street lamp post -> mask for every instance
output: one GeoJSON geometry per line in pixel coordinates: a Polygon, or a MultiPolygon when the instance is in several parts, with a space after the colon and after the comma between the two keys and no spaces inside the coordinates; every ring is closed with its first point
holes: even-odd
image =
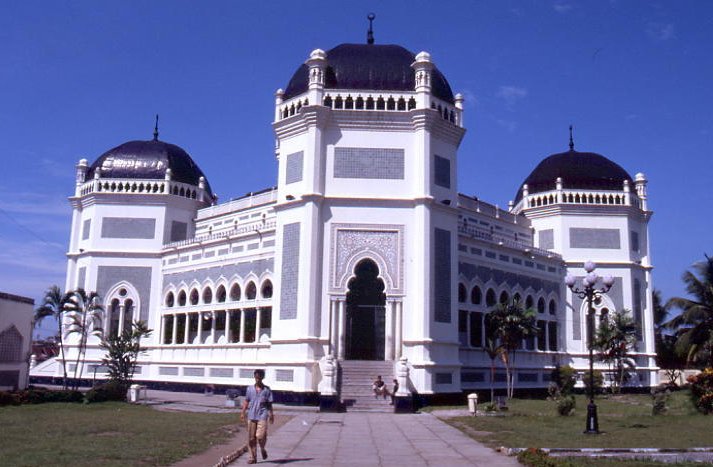
{"type": "Polygon", "coordinates": [[[614,283],[614,279],[610,276],[605,276],[602,280],[602,288],[595,287],[600,277],[595,272],[596,266],[591,260],[584,263],[584,268],[587,274],[582,281],[582,288],[576,287],[576,278],[568,274],[565,278],[565,283],[574,295],[586,300],[587,304],[587,334],[589,353],[589,403],[587,407],[587,416],[585,434],[599,434],[597,407],[594,401],[594,375],[593,362],[594,312],[593,303],[595,299],[608,292],[614,283]]]}

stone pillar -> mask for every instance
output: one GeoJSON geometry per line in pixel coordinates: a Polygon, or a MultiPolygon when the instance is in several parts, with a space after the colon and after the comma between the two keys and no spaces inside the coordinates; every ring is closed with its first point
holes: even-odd
{"type": "Polygon", "coordinates": [[[385,360],[390,361],[394,360],[394,341],[393,336],[394,324],[393,320],[394,314],[395,302],[392,300],[387,300],[385,310],[385,360]]]}
{"type": "Polygon", "coordinates": [[[345,299],[339,299],[337,302],[339,319],[338,338],[338,360],[344,360],[345,356],[346,338],[345,332],[346,314],[346,303],[345,299]]]}
{"type": "Polygon", "coordinates": [[[333,299],[330,302],[330,348],[331,355],[337,355],[337,351],[339,338],[338,327],[339,323],[338,308],[338,301],[333,299]]]}
{"type": "Polygon", "coordinates": [[[119,305],[119,319],[118,323],[117,336],[120,336],[123,331],[124,327],[125,310],[125,306],[126,305],[123,304],[119,305]]]}
{"type": "Polygon", "coordinates": [[[218,312],[215,311],[211,312],[211,326],[210,335],[211,343],[215,344],[215,340],[216,322],[217,313],[218,312]]]}
{"type": "Polygon", "coordinates": [[[239,342],[244,344],[245,340],[245,308],[241,308],[240,311],[240,325],[239,342]]]}
{"type": "Polygon", "coordinates": [[[402,351],[403,329],[402,331],[403,321],[402,317],[403,301],[398,301],[394,304],[396,305],[395,314],[395,353],[394,355],[395,359],[400,359],[402,355],[402,351]]]}
{"type": "Polygon", "coordinates": [[[190,315],[189,313],[185,313],[185,319],[184,328],[185,326],[184,335],[184,344],[189,344],[189,340],[190,320],[190,315]]]}
{"type": "Polygon", "coordinates": [[[203,343],[202,337],[203,325],[203,313],[199,311],[198,316],[198,327],[197,332],[198,342],[199,344],[203,343]]]}
{"type": "Polygon", "coordinates": [[[254,342],[257,343],[260,341],[260,337],[261,317],[261,310],[260,306],[255,308],[256,312],[255,329],[255,333],[254,342]]]}
{"type": "Polygon", "coordinates": [[[172,336],[172,340],[171,342],[174,346],[177,342],[177,336],[178,324],[177,317],[179,317],[175,314],[173,314],[173,323],[172,336]]]}
{"type": "Polygon", "coordinates": [[[225,340],[226,344],[231,342],[230,327],[230,318],[231,314],[230,310],[225,310],[225,323],[224,330],[225,340]]]}

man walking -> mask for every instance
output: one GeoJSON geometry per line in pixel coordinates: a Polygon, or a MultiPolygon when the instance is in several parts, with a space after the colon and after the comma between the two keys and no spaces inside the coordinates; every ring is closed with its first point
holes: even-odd
{"type": "Polygon", "coordinates": [[[241,417],[241,421],[245,421],[247,412],[248,439],[249,453],[248,465],[257,463],[257,444],[259,443],[263,460],[267,459],[268,455],[265,447],[267,440],[267,422],[274,423],[274,415],[272,406],[273,398],[272,393],[269,387],[263,384],[265,373],[263,369],[255,369],[254,374],[255,384],[247,387],[246,396],[242,406],[241,417]]]}

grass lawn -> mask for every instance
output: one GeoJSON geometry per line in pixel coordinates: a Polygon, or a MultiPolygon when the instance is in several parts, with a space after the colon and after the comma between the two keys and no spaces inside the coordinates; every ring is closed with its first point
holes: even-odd
{"type": "Polygon", "coordinates": [[[695,411],[686,390],[672,394],[668,404],[669,412],[665,415],[651,416],[652,402],[649,395],[622,395],[597,398],[600,435],[584,435],[587,400],[582,396],[577,397],[575,414],[568,417],[558,416],[553,401],[516,399],[509,402],[509,409],[504,417],[461,417],[450,419],[450,423],[462,429],[469,435],[490,446],[556,448],[622,448],[645,447],[672,448],[706,447],[713,446],[713,416],[702,415],[695,411]]]}
{"type": "Polygon", "coordinates": [[[128,465],[143,466],[168,465],[224,441],[237,431],[237,416],[233,414],[219,414],[164,412],[147,407],[115,402],[107,402],[87,405],[58,403],[0,407],[0,464],[16,466],[124,466],[128,465]]]}

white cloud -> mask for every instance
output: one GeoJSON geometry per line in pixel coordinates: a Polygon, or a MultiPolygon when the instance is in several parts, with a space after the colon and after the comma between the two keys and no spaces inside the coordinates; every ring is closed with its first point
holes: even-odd
{"type": "Polygon", "coordinates": [[[495,96],[504,100],[506,105],[508,109],[512,109],[517,102],[523,99],[529,94],[526,88],[515,86],[500,86],[495,96]]]}
{"type": "Polygon", "coordinates": [[[52,216],[65,216],[71,212],[71,208],[65,198],[53,195],[45,194],[41,193],[25,192],[14,193],[0,192],[0,209],[10,213],[25,214],[47,215],[52,216]]]}
{"type": "Polygon", "coordinates": [[[647,25],[646,33],[654,40],[663,42],[675,38],[675,26],[671,23],[658,23],[652,22],[647,25]]]}
{"type": "Polygon", "coordinates": [[[558,2],[557,2],[553,5],[553,9],[558,13],[563,14],[568,12],[573,9],[573,5],[560,1],[558,2]]]}

